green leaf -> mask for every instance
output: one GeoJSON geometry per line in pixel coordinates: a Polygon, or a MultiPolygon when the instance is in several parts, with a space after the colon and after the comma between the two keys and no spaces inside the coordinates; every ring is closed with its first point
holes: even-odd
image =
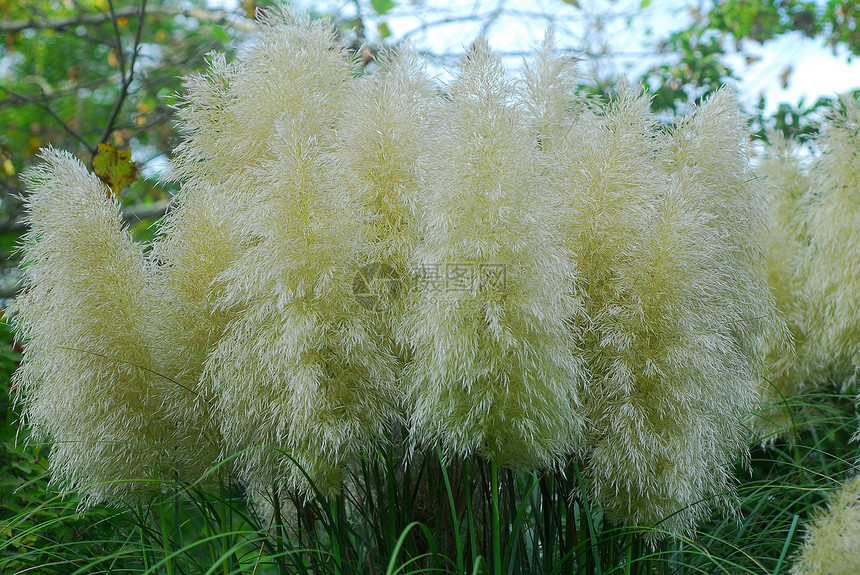
{"type": "Polygon", "coordinates": [[[392,0],[371,0],[371,5],[378,15],[382,15],[386,13],[396,6],[396,3],[392,0]]]}
{"type": "Polygon", "coordinates": [[[578,9],[581,7],[579,0],[563,0],[563,2],[572,6],[578,9]]]}
{"type": "Polygon", "coordinates": [[[640,3],[640,10],[648,8],[651,4],[653,0],[641,0],[640,3]]]}
{"type": "Polygon", "coordinates": [[[377,29],[380,36],[383,39],[390,37],[392,33],[387,23],[383,22],[377,25],[377,29]]]}
{"type": "Polygon", "coordinates": [[[214,38],[223,44],[228,44],[231,40],[229,35],[225,29],[215,25],[212,29],[212,33],[214,38]]]}

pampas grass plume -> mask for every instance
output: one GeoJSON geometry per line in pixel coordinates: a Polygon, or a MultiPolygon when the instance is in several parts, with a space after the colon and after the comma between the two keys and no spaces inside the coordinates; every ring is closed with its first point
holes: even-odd
{"type": "Polygon", "coordinates": [[[729,464],[744,451],[743,416],[752,408],[760,367],[749,350],[762,334],[758,323],[739,329],[732,324],[735,318],[745,319],[762,309],[770,311],[766,288],[750,297],[751,306],[735,308],[731,297],[741,288],[729,271],[764,285],[761,263],[742,252],[744,245],[754,250],[751,235],[729,230],[729,215],[737,208],[740,229],[750,228],[758,197],[752,192],[735,199],[732,180],[724,191],[716,175],[724,172],[743,173],[747,162],[741,153],[713,155],[712,146],[743,147],[745,133],[731,130],[739,114],[733,98],[719,94],[682,124],[685,136],[658,131],[649,111],[648,98],[623,86],[611,106],[596,118],[586,115],[575,123],[554,157],[556,187],[565,201],[565,225],[570,250],[585,278],[587,321],[582,327],[593,373],[586,404],[591,423],[583,472],[594,496],[613,518],[633,525],[660,525],[668,529],[689,530],[708,507],[704,502],[730,490],[729,464]],[[729,136],[719,135],[719,121],[726,118],[729,136]]]}
{"type": "MultiPolygon", "coordinates": [[[[407,48],[381,57],[374,73],[362,75],[330,25],[275,8],[260,14],[257,42],[231,62],[212,54],[207,72],[190,77],[178,112],[185,141],[178,147],[173,173],[183,186],[148,256],[122,228],[117,205],[99,182],[68,154],[45,150],[45,165],[30,172],[24,294],[16,302],[19,326],[28,350],[17,376],[28,422],[55,442],[51,465],[65,486],[86,486],[89,499],[142,498],[166,477],[190,481],[224,458],[255,500],[274,509],[289,495],[308,497],[339,490],[347,463],[377,449],[405,426],[413,447],[437,447],[453,458],[480,456],[507,467],[546,470],[581,465],[585,487],[611,520],[689,532],[713,500],[729,503],[731,462],[746,453],[743,417],[754,408],[767,355],[776,374],[803,371],[778,358],[789,336],[768,288],[761,238],[766,238],[772,282],[798,342],[808,332],[840,357],[858,358],[857,244],[836,242],[839,235],[856,234],[857,102],[849,101],[820,139],[825,150],[806,197],[813,261],[804,295],[824,311],[826,334],[801,323],[796,277],[777,283],[803,244],[793,220],[769,202],[749,170],[748,130],[733,90],[721,89],[672,130],[659,129],[644,93],[623,84],[607,107],[580,94],[574,62],[556,57],[551,33],[528,65],[522,83],[512,82],[484,39],[474,43],[444,90],[436,90],[418,57],[407,48]],[[362,270],[384,270],[403,289],[377,307],[353,293],[362,270]]],[[[784,184],[770,177],[771,192],[784,184]]]]}
{"type": "Polygon", "coordinates": [[[860,369],[860,246],[860,140],[860,102],[848,95],[840,99],[841,107],[833,111],[816,141],[821,151],[820,157],[816,158],[809,171],[809,190],[803,200],[809,241],[809,255],[801,272],[806,274],[805,294],[812,308],[807,328],[811,337],[816,343],[817,355],[828,359],[834,367],[833,376],[843,384],[860,369]]]}
{"type": "Polygon", "coordinates": [[[819,509],[807,528],[803,543],[791,570],[791,575],[854,575],[860,571],[860,477],[849,478],[831,497],[826,510],[819,509]]]}
{"type": "Polygon", "coordinates": [[[575,293],[576,274],[561,249],[554,198],[547,193],[541,160],[522,105],[517,104],[499,59],[481,39],[472,46],[448,88],[450,100],[440,119],[445,129],[439,135],[427,167],[421,212],[425,219],[425,235],[416,252],[415,264],[426,272],[413,296],[416,300],[405,323],[415,355],[407,370],[411,430],[419,444],[432,445],[438,440],[445,451],[456,456],[482,455],[504,465],[546,468],[562,466],[565,456],[579,448],[584,421],[579,400],[585,375],[581,352],[569,333],[566,321],[582,311],[575,293]]]}
{"type": "Polygon", "coordinates": [[[256,23],[257,45],[228,65],[223,55],[210,55],[208,72],[189,77],[185,82],[186,93],[178,109],[179,127],[186,137],[177,148],[173,164],[175,179],[199,178],[212,183],[231,182],[242,190],[252,183],[258,162],[272,157],[270,147],[276,127],[288,111],[301,111],[312,124],[330,119],[340,105],[340,94],[346,88],[355,64],[346,57],[342,46],[337,42],[334,29],[327,21],[296,17],[284,4],[259,13],[256,23]]]}
{"type": "Polygon", "coordinates": [[[251,132],[265,138],[259,142],[235,143],[241,165],[254,165],[253,174],[236,176],[239,189],[257,189],[257,194],[237,197],[241,238],[248,238],[247,246],[215,280],[224,286],[217,307],[224,314],[235,314],[208,359],[203,383],[214,398],[227,455],[237,454],[238,474],[253,492],[296,490],[307,496],[338,489],[343,465],[350,458],[378,444],[397,416],[395,408],[393,359],[378,342],[351,290],[351,280],[359,267],[363,216],[352,194],[336,194],[328,184],[327,173],[338,168],[331,154],[337,125],[343,112],[343,81],[351,67],[343,50],[332,45],[332,31],[317,22],[296,27],[276,20],[278,14],[270,14],[263,19],[270,27],[243,63],[242,82],[245,90],[235,102],[237,116],[249,121],[226,138],[244,138],[251,132]],[[279,91],[280,95],[261,109],[263,92],[279,91]]]}
{"type": "Polygon", "coordinates": [[[172,438],[173,425],[160,409],[164,388],[174,384],[158,374],[159,367],[152,348],[156,335],[150,330],[154,293],[152,273],[141,251],[124,229],[118,204],[108,190],[71,154],[46,148],[39,155],[45,163],[27,172],[26,218],[30,228],[22,240],[25,291],[16,299],[12,310],[25,346],[24,363],[14,376],[24,404],[23,418],[37,434],[53,440],[50,462],[53,478],[67,488],[81,488],[86,504],[113,499],[138,500],[158,489],[160,476],[169,468],[169,451],[177,447],[172,438]]]}
{"type": "Polygon", "coordinates": [[[788,344],[772,334],[763,340],[768,370],[761,382],[762,409],[753,422],[764,443],[772,442],[789,430],[796,415],[791,408],[791,399],[803,393],[820,389],[827,380],[829,363],[820,356],[809,333],[813,313],[805,289],[806,278],[805,272],[809,241],[801,202],[809,193],[809,180],[799,154],[798,146],[779,133],[771,133],[768,154],[758,166],[756,172],[762,181],[769,203],[768,220],[761,239],[766,258],[765,268],[767,280],[779,311],[784,315],[791,336],[788,344]]]}
{"type": "Polygon", "coordinates": [[[235,316],[235,312],[222,310],[217,306],[225,286],[215,280],[234,262],[243,248],[243,240],[232,221],[234,210],[228,193],[217,185],[194,179],[185,184],[174,199],[171,208],[160,229],[161,234],[152,247],[150,258],[157,270],[157,307],[151,320],[160,333],[157,346],[161,369],[178,384],[167,390],[163,408],[176,421],[182,423],[176,430],[184,435],[182,442],[189,447],[188,456],[180,465],[179,478],[188,481],[196,481],[220,459],[222,444],[218,420],[214,411],[216,399],[212,391],[201,383],[206,360],[223,335],[229,321],[235,316]]]}

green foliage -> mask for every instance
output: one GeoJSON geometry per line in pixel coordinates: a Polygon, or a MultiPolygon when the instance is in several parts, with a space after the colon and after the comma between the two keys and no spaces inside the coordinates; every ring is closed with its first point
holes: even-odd
{"type": "Polygon", "coordinates": [[[708,14],[709,28],[728,33],[737,41],[748,39],[759,43],[763,43],[777,36],[790,32],[797,31],[808,37],[823,36],[826,42],[833,47],[843,45],[855,55],[860,55],[860,28],[858,22],[860,15],[856,2],[852,0],[829,0],[825,3],[805,0],[717,0],[708,14]]]}
{"type": "Polygon", "coordinates": [[[700,101],[713,93],[727,81],[734,78],[734,72],[720,58],[725,54],[719,37],[710,30],[695,27],[671,34],[669,38],[660,45],[660,50],[668,56],[671,61],[645,73],[644,78],[653,93],[652,108],[656,111],[672,111],[679,112],[688,109],[690,105],[700,101]]]}
{"type": "MultiPolygon", "coordinates": [[[[752,1],[747,0],[722,0],[715,3],[709,15],[710,25],[715,29],[728,32],[737,40],[748,39],[762,43],[786,32],[797,30],[810,37],[822,33],[822,23],[818,18],[816,2],[791,0],[787,1],[781,0],[752,1]]],[[[831,6],[837,2],[830,1],[831,6]]]]}
{"type": "MultiPolygon", "coordinates": [[[[99,143],[110,142],[118,148],[133,147],[148,150],[146,159],[170,152],[175,132],[171,123],[171,96],[180,89],[178,76],[199,67],[203,53],[226,45],[234,35],[217,26],[218,14],[211,21],[191,19],[170,0],[150,0],[144,4],[147,10],[142,23],[137,13],[141,3],[137,0],[113,1],[114,19],[107,0],[88,0],[76,3],[47,0],[0,2],[5,23],[25,22],[38,15],[39,26],[12,29],[0,46],[0,125],[0,162],[6,162],[0,173],[0,190],[3,194],[2,210],[8,214],[18,206],[8,195],[19,192],[19,173],[31,164],[38,149],[49,143],[72,151],[86,160],[92,159],[99,143]]],[[[164,191],[152,182],[139,182],[122,196],[126,202],[164,198],[164,191]]]]}
{"type": "MultiPolygon", "coordinates": [[[[795,442],[778,442],[769,448],[753,445],[750,467],[739,461],[738,516],[711,515],[695,532],[695,538],[671,536],[651,547],[642,537],[661,533],[661,527],[631,528],[612,523],[579,486],[580,470],[573,465],[563,472],[539,474],[499,470],[497,507],[499,520],[494,536],[491,466],[481,458],[443,461],[433,450],[414,453],[407,466],[400,465],[401,452],[390,449],[370,454],[348,472],[349,489],[339,496],[304,499],[280,493],[276,515],[272,495],[249,507],[240,486],[225,483],[213,491],[186,484],[173,495],[159,495],[147,504],[110,509],[97,506],[82,516],[75,512],[76,494],[59,499],[42,477],[22,487],[24,480],[16,479],[15,506],[5,505],[0,513],[0,572],[16,573],[30,568],[41,574],[98,573],[202,574],[206,573],[354,575],[370,573],[501,573],[521,575],[711,573],[769,575],[788,572],[806,524],[829,493],[852,473],[849,439],[857,420],[852,389],[845,393],[826,392],[794,398],[783,407],[810,415],[796,427],[795,442]],[[492,558],[496,540],[500,565],[492,558]]],[[[22,468],[33,458],[19,458],[22,468]]]]}
{"type": "MultiPolygon", "coordinates": [[[[796,104],[782,103],[778,105],[777,111],[768,117],[764,113],[765,103],[764,99],[760,99],[753,121],[753,130],[759,138],[766,141],[771,130],[781,133],[787,138],[802,143],[810,141],[818,135],[821,121],[824,114],[834,106],[835,98],[827,97],[820,97],[811,104],[807,104],[803,99],[796,104]]],[[[860,96],[860,90],[856,93],[860,96]]]]}
{"type": "MultiPolygon", "coordinates": [[[[835,50],[842,45],[854,55],[860,54],[860,29],[856,2],[849,0],[829,0],[825,3],[802,0],[719,0],[706,12],[691,10],[693,20],[690,26],[671,34],[657,46],[666,61],[645,72],[643,78],[653,95],[652,109],[669,115],[683,113],[693,104],[709,96],[726,81],[738,81],[738,72],[727,63],[727,56],[734,51],[753,61],[757,57],[745,53],[744,40],[762,44],[787,33],[797,31],[808,37],[821,38],[835,50]]],[[[760,103],[758,110],[752,110],[759,137],[764,137],[767,128],[783,131],[786,135],[804,140],[815,134],[815,120],[820,120],[819,112],[835,100],[829,97],[822,97],[810,105],[786,103],[780,103],[776,113],[764,114],[765,102],[760,103]]],[[[789,84],[791,71],[788,67],[780,78],[784,85],[789,84]]]]}
{"type": "Polygon", "coordinates": [[[393,0],[371,0],[371,5],[378,15],[383,15],[389,11],[397,5],[393,0]]]}
{"type": "Polygon", "coordinates": [[[4,425],[0,433],[0,441],[5,441],[10,438],[7,434],[8,430],[6,426],[11,424],[14,416],[10,394],[9,382],[21,359],[21,355],[18,349],[13,346],[13,330],[4,318],[0,323],[0,424],[4,425]]]}

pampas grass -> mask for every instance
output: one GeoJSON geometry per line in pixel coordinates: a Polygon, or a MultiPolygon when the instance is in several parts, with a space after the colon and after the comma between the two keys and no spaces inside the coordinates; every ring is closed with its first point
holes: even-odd
{"type": "Polygon", "coordinates": [[[116,498],[138,502],[157,489],[162,479],[171,476],[170,455],[182,446],[175,435],[175,424],[160,408],[166,388],[175,384],[158,375],[159,363],[153,347],[157,337],[148,318],[155,315],[153,270],[123,227],[118,204],[107,188],[72,155],[49,148],[42,150],[43,164],[25,174],[28,190],[25,216],[30,227],[22,242],[25,290],[12,307],[20,337],[26,341],[25,362],[13,377],[23,404],[23,418],[38,436],[52,438],[51,468],[54,480],[66,489],[81,488],[88,503],[116,498]]]}
{"type": "Polygon", "coordinates": [[[721,91],[669,134],[659,130],[648,110],[648,98],[624,86],[609,108],[585,110],[553,153],[554,187],[565,202],[564,236],[586,286],[586,322],[580,325],[593,369],[586,402],[591,423],[583,472],[593,495],[614,518],[626,523],[689,530],[706,507],[705,501],[730,491],[729,463],[743,451],[745,435],[740,422],[755,404],[755,386],[764,363],[755,350],[765,328],[782,329],[766,287],[754,234],[760,220],[758,192],[743,181],[747,163],[743,152],[746,138],[734,94],[721,91]],[[738,227],[731,220],[732,216],[744,219],[738,227]]]}
{"type": "MultiPolygon", "coordinates": [[[[344,477],[380,453],[439,453],[452,470],[465,460],[489,461],[490,486],[503,485],[508,469],[559,476],[585,514],[597,503],[607,521],[644,528],[659,525],[650,535],[691,532],[712,503],[734,508],[732,463],[747,457],[745,420],[772,387],[790,395],[824,373],[817,357],[851,365],[857,351],[854,243],[839,239],[854,233],[857,103],[846,101],[819,141],[824,152],[808,171],[785,174],[776,158],[763,165],[764,185],[751,172],[746,121],[732,89],[721,89],[671,129],[658,125],[641,90],[622,84],[608,103],[582,95],[573,61],[555,58],[549,35],[520,80],[511,79],[483,39],[471,46],[448,84],[437,86],[408,47],[386,55],[365,75],[328,26],[275,8],[260,15],[258,41],[229,64],[223,56],[210,55],[208,72],[189,78],[177,113],[185,139],[177,150],[174,175],[183,187],[149,252],[122,231],[115,201],[71,156],[50,150],[29,177],[26,289],[15,308],[27,354],[17,380],[28,421],[57,444],[53,467],[58,482],[81,487],[93,501],[116,496],[142,499],[164,479],[191,483],[212,466],[239,479],[250,499],[279,510],[288,497],[298,508],[321,493],[353,498],[357,485],[342,492],[344,477]]],[[[470,505],[471,489],[462,488],[444,504],[454,517],[470,505]]],[[[505,500],[495,492],[490,518],[503,516],[505,500]]],[[[489,536],[500,553],[501,533],[489,536]]]]}
{"type": "Polygon", "coordinates": [[[808,332],[818,347],[817,355],[828,358],[836,372],[834,376],[840,381],[852,376],[860,367],[860,268],[857,264],[860,259],[860,182],[860,102],[847,96],[840,99],[840,107],[832,112],[816,141],[822,152],[809,169],[809,190],[803,199],[806,226],[809,237],[809,257],[805,259],[801,272],[805,277],[805,294],[812,309],[809,318],[808,332]],[[850,365],[851,371],[844,371],[850,365]]]}
{"type": "Polygon", "coordinates": [[[849,479],[836,491],[832,495],[826,509],[820,509],[807,527],[803,544],[791,569],[791,575],[849,575],[860,571],[860,478],[855,477],[849,479]]]}
{"type": "Polygon", "coordinates": [[[505,465],[546,468],[561,466],[565,456],[580,448],[583,419],[579,397],[584,381],[582,353],[568,332],[566,321],[582,312],[575,294],[575,271],[563,253],[557,226],[557,199],[548,193],[540,157],[521,106],[511,102],[515,95],[498,59],[481,40],[462,59],[458,74],[448,88],[450,103],[441,111],[440,125],[448,128],[437,137],[426,171],[421,206],[426,231],[417,248],[415,262],[426,271],[405,321],[414,356],[406,371],[410,427],[417,440],[427,445],[439,440],[446,451],[461,456],[479,454],[505,465]]]}

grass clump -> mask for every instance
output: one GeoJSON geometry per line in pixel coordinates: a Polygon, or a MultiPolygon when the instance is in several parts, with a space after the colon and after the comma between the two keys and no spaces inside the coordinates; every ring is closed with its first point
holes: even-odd
{"type": "Polygon", "coordinates": [[[408,48],[383,57],[364,75],[329,26],[275,8],[260,15],[257,43],[230,63],[214,54],[208,72],[188,79],[178,118],[185,135],[173,165],[182,188],[155,241],[137,244],[121,226],[116,200],[73,156],[47,148],[43,165],[28,172],[25,289],[12,308],[25,353],[15,381],[24,425],[50,443],[49,470],[68,500],[46,496],[4,520],[4,564],[20,571],[56,567],[57,572],[226,573],[776,573],[788,568],[805,521],[826,483],[844,480],[853,459],[840,443],[856,424],[850,393],[857,346],[851,251],[832,235],[852,230],[856,105],[847,101],[821,137],[822,156],[806,171],[780,172],[789,152],[762,164],[766,188],[753,176],[748,148],[749,130],[732,89],[721,89],[671,129],[658,125],[641,90],[623,85],[608,103],[581,95],[571,63],[554,57],[549,36],[519,80],[510,79],[484,40],[471,46],[450,82],[437,87],[408,48]],[[82,511],[100,504],[94,516],[113,536],[51,539],[56,522],[40,520],[47,508],[65,523],[75,505],[82,511]],[[845,273],[827,276],[834,261],[845,273]]]}

